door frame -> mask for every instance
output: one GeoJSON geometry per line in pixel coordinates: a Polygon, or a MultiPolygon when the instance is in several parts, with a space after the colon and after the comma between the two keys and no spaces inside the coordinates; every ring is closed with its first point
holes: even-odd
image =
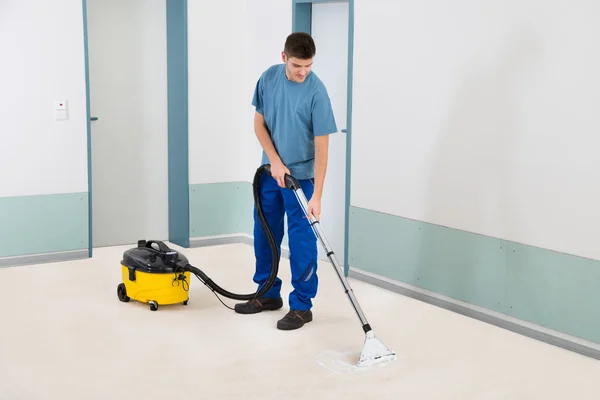
{"type": "Polygon", "coordinates": [[[354,0],[292,0],[292,32],[305,32],[311,35],[312,15],[312,7],[313,3],[349,3],[348,24],[348,54],[347,77],[347,103],[346,128],[341,130],[346,134],[346,144],[345,199],[345,221],[344,244],[344,274],[348,277],[349,265],[349,229],[351,178],[351,159],[352,125],[352,103],[353,81],[354,17],[354,0]]]}
{"type": "MultiPolygon", "coordinates": [[[[188,122],[187,27],[187,0],[165,0],[167,24],[165,35],[167,42],[168,131],[168,189],[168,229],[168,240],[172,243],[185,247],[189,247],[189,211],[188,122]]],[[[93,253],[92,170],[91,122],[100,119],[91,115],[90,81],[89,70],[88,35],[87,4],[86,0],[82,0],[83,34],[86,96],[87,144],[88,206],[88,257],[92,257],[93,253]]]]}
{"type": "Polygon", "coordinates": [[[85,76],[86,100],[87,150],[87,167],[88,189],[88,257],[91,258],[93,254],[92,227],[93,222],[92,213],[92,167],[91,144],[91,123],[92,119],[91,115],[90,98],[89,60],[88,45],[87,9],[87,4],[86,0],[82,0],[83,28],[84,54],[85,76]]]}

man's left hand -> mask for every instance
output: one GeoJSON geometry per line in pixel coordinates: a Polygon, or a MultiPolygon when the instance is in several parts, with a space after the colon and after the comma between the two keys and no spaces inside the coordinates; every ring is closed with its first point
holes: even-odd
{"type": "Polygon", "coordinates": [[[309,217],[313,216],[318,220],[320,219],[321,207],[321,199],[317,197],[312,197],[310,201],[308,203],[308,213],[309,217]]]}

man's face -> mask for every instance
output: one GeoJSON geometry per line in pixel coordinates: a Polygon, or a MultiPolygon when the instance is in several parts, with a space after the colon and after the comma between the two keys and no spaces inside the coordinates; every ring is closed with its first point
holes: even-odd
{"type": "Polygon", "coordinates": [[[289,79],[295,82],[300,83],[304,82],[309,73],[311,69],[313,64],[313,60],[311,59],[304,60],[292,57],[287,57],[286,53],[282,53],[282,58],[286,66],[286,74],[289,79]]]}

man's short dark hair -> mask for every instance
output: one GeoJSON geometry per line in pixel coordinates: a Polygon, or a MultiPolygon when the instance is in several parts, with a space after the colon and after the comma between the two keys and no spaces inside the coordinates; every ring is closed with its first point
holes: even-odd
{"type": "Polygon", "coordinates": [[[296,58],[304,60],[311,59],[315,56],[316,52],[316,47],[314,42],[312,38],[309,34],[302,32],[295,32],[288,36],[285,42],[284,51],[288,57],[296,58]]]}

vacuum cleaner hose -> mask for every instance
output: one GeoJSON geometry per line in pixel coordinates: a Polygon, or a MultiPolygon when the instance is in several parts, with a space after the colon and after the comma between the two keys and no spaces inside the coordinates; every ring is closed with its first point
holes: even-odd
{"type": "MultiPolygon", "coordinates": [[[[197,276],[206,285],[214,291],[228,298],[238,300],[251,300],[262,296],[268,292],[272,287],[277,277],[278,272],[280,255],[275,240],[274,236],[269,226],[263,211],[260,196],[260,180],[263,174],[271,175],[270,164],[265,164],[258,168],[255,174],[253,183],[254,201],[258,217],[271,249],[272,264],[270,273],[265,283],[261,286],[257,292],[246,294],[240,294],[231,292],[224,289],[217,284],[202,271],[188,263],[184,268],[197,276]]],[[[285,180],[287,188],[294,189],[299,184],[294,178],[287,175],[285,180]]]]}

